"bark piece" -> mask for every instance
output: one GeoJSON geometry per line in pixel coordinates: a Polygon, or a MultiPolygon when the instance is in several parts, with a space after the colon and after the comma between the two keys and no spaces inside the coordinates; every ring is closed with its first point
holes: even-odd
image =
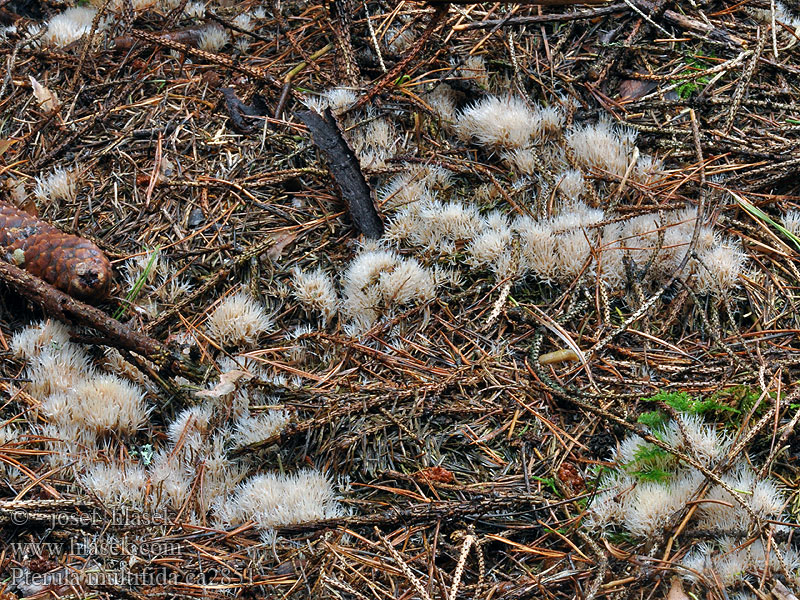
{"type": "Polygon", "coordinates": [[[310,110],[297,113],[298,117],[308,126],[312,134],[314,142],[326,156],[332,176],[340,188],[343,197],[348,206],[351,217],[357,228],[367,237],[377,239],[384,234],[384,225],[375,207],[371,191],[361,170],[358,158],[343,136],[335,119],[329,109],[322,115],[310,110]]]}
{"type": "Polygon", "coordinates": [[[224,97],[227,111],[231,119],[231,123],[236,130],[245,133],[250,131],[254,128],[253,122],[245,117],[266,117],[268,113],[266,104],[261,96],[255,95],[253,99],[253,104],[249,105],[245,103],[238,97],[233,89],[229,87],[221,87],[219,90],[224,97]]]}

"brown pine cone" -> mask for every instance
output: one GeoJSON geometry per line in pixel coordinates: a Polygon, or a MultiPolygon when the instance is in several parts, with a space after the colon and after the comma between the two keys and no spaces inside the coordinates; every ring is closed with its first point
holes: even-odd
{"type": "Polygon", "coordinates": [[[112,273],[109,260],[95,244],[80,237],[64,233],[55,227],[4,202],[0,202],[0,249],[4,259],[43,279],[66,293],[83,300],[100,301],[109,294],[112,273]]]}

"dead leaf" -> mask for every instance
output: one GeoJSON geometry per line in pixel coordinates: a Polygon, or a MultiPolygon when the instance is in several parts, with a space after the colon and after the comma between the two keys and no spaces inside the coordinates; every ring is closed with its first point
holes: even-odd
{"type": "Polygon", "coordinates": [[[656,83],[654,82],[635,79],[631,79],[627,80],[623,80],[619,86],[619,90],[620,100],[625,101],[633,101],[638,99],[655,89],[656,83]]]}
{"type": "Polygon", "coordinates": [[[690,600],[689,596],[684,592],[682,584],[681,579],[677,577],[673,577],[672,580],[671,587],[667,595],[666,600],[690,600]]]}
{"type": "Polygon", "coordinates": [[[289,232],[290,233],[275,233],[271,235],[275,242],[274,245],[267,250],[266,255],[272,260],[276,260],[280,258],[284,249],[296,239],[297,235],[298,234],[289,232]]]}
{"type": "Polygon", "coordinates": [[[224,397],[229,395],[236,391],[238,381],[247,381],[253,378],[253,375],[243,370],[233,370],[220,375],[219,383],[213,389],[209,390],[203,390],[195,392],[195,396],[208,399],[214,399],[224,397]]]}
{"type": "Polygon", "coordinates": [[[34,96],[42,109],[46,112],[52,112],[60,103],[57,95],[48,88],[41,85],[34,77],[29,76],[34,96]]]}
{"type": "Polygon", "coordinates": [[[14,144],[19,140],[12,139],[2,139],[0,142],[0,157],[14,144]]]}

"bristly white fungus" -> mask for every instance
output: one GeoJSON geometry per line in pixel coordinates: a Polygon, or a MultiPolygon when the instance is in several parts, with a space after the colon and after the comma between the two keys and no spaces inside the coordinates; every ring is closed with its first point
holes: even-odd
{"type": "Polygon", "coordinates": [[[211,428],[212,411],[209,407],[202,405],[186,408],[176,416],[175,420],[171,422],[167,429],[168,436],[171,442],[177,446],[183,445],[191,450],[196,451],[204,445],[211,428]]]}
{"type": "Polygon", "coordinates": [[[526,216],[517,218],[513,224],[513,228],[520,241],[520,267],[523,273],[529,271],[546,281],[552,280],[555,276],[557,265],[557,253],[553,231],[550,222],[546,220],[538,221],[526,216]]]}
{"type": "Polygon", "coordinates": [[[482,88],[487,89],[489,84],[489,77],[484,57],[480,55],[473,55],[466,58],[461,66],[457,70],[457,76],[474,82],[482,88]]]}
{"type": "Polygon", "coordinates": [[[310,96],[306,98],[305,103],[308,108],[321,114],[329,107],[333,114],[340,114],[352,106],[357,101],[358,97],[354,91],[343,87],[339,87],[330,89],[318,96],[310,96]]]}
{"type": "Polygon", "coordinates": [[[293,277],[293,292],[296,299],[308,310],[318,312],[322,314],[324,322],[330,321],[338,311],[340,302],[331,277],[321,269],[310,272],[303,272],[296,268],[293,277]]]}
{"type": "Polygon", "coordinates": [[[10,346],[15,356],[30,361],[36,357],[45,349],[57,350],[69,342],[69,329],[60,322],[51,319],[27,326],[13,334],[11,339],[10,346]]]}
{"type": "Polygon", "coordinates": [[[376,282],[381,272],[393,269],[400,260],[399,255],[392,251],[382,250],[367,250],[357,255],[348,268],[344,275],[344,290],[346,303],[356,293],[363,292],[376,282]]]}
{"type": "Polygon", "coordinates": [[[602,280],[606,284],[612,289],[618,289],[624,284],[626,277],[624,263],[624,257],[625,255],[623,238],[623,228],[618,222],[604,226],[600,242],[598,266],[598,272],[602,280]]]}
{"type": "Polygon", "coordinates": [[[784,492],[771,479],[759,479],[754,483],[749,500],[750,507],[758,516],[767,517],[780,515],[783,511],[785,504],[784,492]]]}
{"type": "Polygon", "coordinates": [[[132,257],[126,260],[122,267],[122,271],[124,272],[125,284],[129,289],[139,284],[150,285],[154,284],[161,269],[161,264],[164,259],[157,251],[150,251],[132,257]]]}
{"type": "Polygon", "coordinates": [[[537,156],[538,149],[533,148],[517,148],[510,151],[503,152],[501,156],[505,160],[521,175],[534,176],[538,174],[542,166],[541,158],[537,156]]]}
{"type": "Polygon", "coordinates": [[[214,24],[206,27],[200,32],[197,44],[200,49],[210,52],[217,52],[230,42],[230,36],[227,31],[218,25],[214,24]]]}
{"type": "Polygon", "coordinates": [[[60,422],[58,423],[45,423],[37,426],[37,433],[43,438],[47,438],[44,442],[44,447],[49,453],[46,460],[54,467],[75,466],[78,470],[93,464],[98,447],[96,434],[80,424],[72,422],[60,422]]]}
{"type": "Polygon", "coordinates": [[[396,212],[388,226],[386,240],[397,242],[405,240],[412,245],[447,254],[455,253],[457,242],[465,242],[480,232],[485,227],[476,206],[459,202],[442,203],[435,200],[429,200],[402,209],[396,212]]]}
{"type": "Polygon", "coordinates": [[[539,115],[530,109],[522,98],[510,96],[506,97],[486,96],[463,110],[457,115],[456,130],[463,140],[472,140],[479,145],[500,149],[523,148],[530,144],[531,140],[539,125],[539,115]]]}
{"type": "MultiPolygon", "coordinates": [[[[59,47],[65,46],[79,39],[90,32],[92,23],[97,13],[95,8],[78,6],[70,8],[52,18],[48,23],[46,32],[44,36],[44,40],[59,47]]],[[[102,29],[102,23],[98,23],[98,29],[102,29]]]]}
{"type": "Polygon", "coordinates": [[[205,4],[202,2],[188,2],[184,9],[184,15],[188,18],[201,18],[205,16],[205,4]]]}
{"type": "Polygon", "coordinates": [[[553,106],[547,107],[537,107],[538,117],[538,128],[534,136],[540,141],[554,138],[561,134],[565,125],[565,116],[564,111],[559,107],[553,106]]]}
{"type": "Polygon", "coordinates": [[[604,119],[592,125],[575,126],[568,131],[566,135],[567,142],[574,154],[576,160],[582,166],[609,172],[620,177],[627,171],[634,147],[635,131],[613,126],[609,121],[604,119]]]}
{"type": "Polygon", "coordinates": [[[150,498],[150,505],[157,510],[169,507],[175,510],[180,510],[187,498],[191,488],[192,479],[186,466],[180,455],[162,450],[157,453],[151,462],[149,468],[151,485],[150,498]]]}
{"type": "Polygon", "coordinates": [[[775,22],[785,24],[790,28],[789,32],[781,32],[786,33],[790,36],[800,28],[800,19],[791,12],[783,2],[776,0],[772,6],[773,10],[768,7],[765,9],[759,9],[753,8],[748,11],[753,17],[771,26],[774,17],[775,22]]]}
{"type": "Polygon", "coordinates": [[[214,435],[202,454],[200,466],[202,473],[196,495],[197,509],[198,513],[204,517],[212,507],[230,494],[245,476],[245,467],[239,463],[235,463],[229,459],[225,448],[228,436],[228,432],[224,430],[221,434],[214,435]]]}
{"type": "MultiPolygon", "coordinates": [[[[8,482],[15,483],[22,480],[25,476],[23,472],[14,465],[3,462],[0,466],[0,480],[4,485],[8,482]]],[[[20,429],[10,425],[0,425],[0,447],[12,444],[18,440],[20,436],[20,429]]]]}
{"type": "Polygon", "coordinates": [[[377,190],[378,200],[384,210],[391,210],[410,206],[419,202],[428,202],[432,200],[432,196],[429,190],[427,182],[423,172],[407,172],[393,178],[377,190]]]}
{"type": "Polygon", "coordinates": [[[79,345],[68,342],[57,346],[51,346],[43,348],[38,355],[30,361],[26,371],[26,376],[29,380],[27,391],[36,398],[43,399],[51,393],[64,392],[69,391],[80,382],[93,377],[95,372],[86,354],[79,345]]]}
{"type": "MultiPolygon", "coordinates": [[[[767,557],[762,541],[757,539],[751,543],[728,537],[723,537],[714,542],[706,542],[699,544],[685,556],[681,564],[686,570],[682,575],[685,580],[696,582],[704,578],[710,581],[717,581],[726,587],[735,585],[742,581],[748,573],[756,574],[768,567],[777,573],[783,569],[782,564],[786,565],[790,574],[795,570],[789,564],[797,554],[794,548],[773,544],[767,557]],[[782,560],[777,557],[779,552],[782,560]]],[[[732,600],[755,600],[757,596],[744,592],[726,594],[732,600]]]]}
{"type": "Polygon", "coordinates": [[[632,175],[633,179],[645,185],[650,184],[656,181],[661,172],[663,165],[662,161],[654,157],[648,155],[644,155],[639,158],[633,171],[632,175]]]}
{"type": "Polygon", "coordinates": [[[711,466],[724,457],[730,445],[730,439],[726,434],[718,432],[713,428],[705,423],[699,415],[684,413],[679,413],[680,427],[673,425],[670,429],[671,442],[674,447],[694,456],[705,466],[711,466]]]}
{"type": "Polygon", "coordinates": [[[77,191],[77,184],[78,175],[76,171],[68,171],[61,168],[57,168],[51,173],[45,176],[36,177],[36,185],[34,189],[34,194],[40,202],[46,203],[52,201],[64,200],[71,201],[75,199],[77,191]]]}
{"type": "Polygon", "coordinates": [[[594,232],[581,229],[566,232],[558,235],[556,241],[556,272],[561,280],[568,281],[583,272],[585,268],[591,268],[589,261],[593,245],[594,232]]]}
{"type": "Polygon", "coordinates": [[[606,529],[622,520],[625,508],[625,500],[631,490],[635,488],[636,482],[633,478],[623,471],[613,471],[604,474],[601,478],[598,487],[599,491],[589,505],[583,523],[591,529],[600,530],[606,529]]]}
{"type": "Polygon", "coordinates": [[[551,219],[552,227],[554,232],[559,233],[563,233],[591,227],[600,223],[605,220],[605,214],[602,209],[592,208],[580,201],[565,203],[560,210],[559,214],[551,219]]]}
{"type": "Polygon", "coordinates": [[[211,338],[224,346],[233,346],[242,347],[254,345],[262,335],[273,329],[273,321],[263,306],[257,301],[245,293],[237,293],[223,299],[210,315],[207,321],[206,326],[211,338]]]}
{"type": "Polygon", "coordinates": [[[241,29],[248,31],[251,31],[253,27],[252,19],[249,13],[241,13],[235,17],[232,21],[233,24],[241,29]]]}
{"type": "Polygon", "coordinates": [[[581,172],[575,169],[570,169],[560,173],[555,177],[557,190],[566,197],[569,202],[577,202],[586,192],[586,182],[581,172]]]}
{"type": "Polygon", "coordinates": [[[8,38],[9,35],[14,35],[18,33],[18,28],[14,25],[9,25],[11,26],[0,27],[0,40],[4,40],[8,38]]]}
{"type": "Polygon", "coordinates": [[[41,402],[40,409],[41,413],[50,423],[61,424],[68,424],[76,421],[73,415],[75,404],[74,396],[66,392],[54,392],[48,396],[41,402]]]}
{"type": "Polygon", "coordinates": [[[800,236],[800,211],[796,210],[792,210],[787,212],[781,220],[784,227],[791,233],[796,236],[800,236]]]}
{"type": "Polygon", "coordinates": [[[445,127],[449,129],[456,121],[457,117],[457,112],[455,104],[455,94],[450,86],[446,84],[440,84],[423,98],[433,110],[435,114],[442,122],[445,127]]]}
{"type": "Polygon", "coordinates": [[[282,431],[289,421],[289,415],[287,411],[283,410],[271,410],[254,416],[250,416],[239,419],[235,425],[235,430],[233,441],[235,446],[240,447],[259,443],[282,431]]]}
{"type": "Polygon", "coordinates": [[[374,150],[387,151],[391,148],[395,140],[395,133],[391,121],[381,118],[370,120],[363,131],[363,139],[366,147],[374,150]]]}
{"type": "Polygon", "coordinates": [[[437,201],[424,204],[418,212],[420,229],[411,236],[412,240],[424,245],[436,246],[442,239],[451,242],[464,241],[476,235],[482,228],[482,220],[476,206],[459,202],[442,203],[437,201]]]}
{"type": "MultiPolygon", "coordinates": [[[[783,511],[786,500],[782,489],[770,478],[758,479],[754,470],[748,463],[742,462],[720,477],[724,485],[713,485],[699,498],[694,495],[703,491],[706,478],[700,471],[686,464],[671,453],[661,449],[637,436],[629,436],[622,441],[614,457],[616,468],[601,478],[600,490],[595,501],[589,505],[584,523],[589,527],[601,530],[616,524],[640,539],[660,536],[665,525],[674,525],[673,519],[682,518],[693,500],[699,500],[692,518],[686,525],[686,531],[716,531],[739,532],[746,537],[750,521],[749,514],[727,489],[735,490],[751,510],[762,519],[778,519],[783,511]]],[[[673,420],[651,427],[652,434],[674,449],[694,457],[711,469],[727,455],[731,442],[730,438],[704,422],[698,415],[678,413],[679,423],[673,420]]],[[[745,570],[732,563],[725,563],[727,551],[718,558],[710,554],[710,547],[699,547],[683,564],[700,572],[711,562],[726,571],[725,581],[734,581],[736,570],[745,570]]],[[[748,551],[748,557],[757,555],[748,551]]]]}
{"type": "Polygon", "coordinates": [[[392,304],[401,306],[408,305],[416,301],[424,302],[433,298],[435,290],[434,280],[431,273],[414,258],[402,259],[392,270],[380,272],[379,283],[384,301],[387,306],[392,304]]]}
{"type": "Polygon", "coordinates": [[[414,259],[406,259],[391,251],[375,249],[362,251],[353,261],[343,276],[343,307],[352,321],[350,329],[353,333],[362,332],[372,326],[382,311],[394,305],[402,306],[414,302],[424,302],[432,299],[435,289],[433,274],[414,259]]]}
{"type": "Polygon", "coordinates": [[[699,472],[689,471],[684,471],[677,475],[673,476],[674,480],[669,482],[639,482],[626,499],[622,522],[627,530],[636,536],[649,537],[657,534],[669,523],[671,518],[684,508],[694,492],[703,480],[703,476],[699,472]]]}
{"type": "Polygon", "coordinates": [[[363,126],[352,131],[351,142],[363,168],[381,168],[385,166],[385,161],[392,157],[396,137],[392,124],[388,119],[378,118],[372,118],[363,126]]]}
{"type": "Polygon", "coordinates": [[[80,482],[104,503],[113,506],[119,506],[124,505],[139,509],[144,508],[146,487],[148,480],[147,473],[144,468],[137,464],[117,465],[96,464],[80,477],[80,482]]]}
{"type": "Polygon", "coordinates": [[[731,586],[741,581],[744,577],[748,568],[752,565],[747,548],[737,549],[738,544],[734,543],[733,540],[723,540],[721,551],[719,558],[713,561],[712,573],[724,586],[731,586]]]}
{"type": "Polygon", "coordinates": [[[250,46],[250,41],[245,37],[240,37],[235,40],[234,45],[238,52],[242,54],[246,53],[250,46]]]}
{"type": "Polygon", "coordinates": [[[724,240],[716,246],[700,254],[698,258],[698,264],[696,268],[696,289],[701,293],[724,294],[739,284],[739,277],[743,270],[747,257],[739,244],[732,240],[724,240]]]}
{"type": "Polygon", "coordinates": [[[476,236],[469,245],[468,250],[470,263],[479,266],[490,265],[499,259],[503,254],[508,252],[511,248],[512,238],[512,233],[509,226],[491,227],[487,226],[485,230],[476,236]]]}
{"type": "Polygon", "coordinates": [[[711,561],[712,549],[708,543],[703,542],[697,545],[691,552],[687,553],[680,564],[685,570],[682,575],[684,579],[690,581],[699,581],[706,571],[711,568],[711,561]]]}
{"type": "Polygon", "coordinates": [[[144,391],[137,385],[109,374],[95,376],[77,384],[71,392],[73,418],[77,421],[83,423],[99,432],[112,431],[124,434],[134,433],[146,420],[149,412],[144,401],[144,391]]]}
{"type": "Polygon", "coordinates": [[[645,266],[652,257],[659,244],[659,231],[664,229],[657,214],[645,214],[628,220],[624,225],[622,242],[632,261],[640,268],[645,266]]]}
{"type": "Polygon", "coordinates": [[[217,504],[217,516],[223,522],[233,525],[237,525],[250,520],[254,520],[259,528],[267,530],[286,525],[309,522],[342,516],[345,512],[336,500],[333,488],[329,479],[321,473],[311,470],[302,470],[292,474],[285,475],[270,473],[255,476],[241,484],[234,494],[223,502],[217,504]]]}

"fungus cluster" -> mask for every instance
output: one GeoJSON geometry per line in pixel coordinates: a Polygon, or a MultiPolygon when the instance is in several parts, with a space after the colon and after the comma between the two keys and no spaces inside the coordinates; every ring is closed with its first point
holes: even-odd
{"type": "MultiPolygon", "coordinates": [[[[782,573],[784,564],[789,575],[800,583],[800,554],[788,543],[775,543],[766,551],[759,534],[769,521],[780,520],[788,500],[783,489],[774,479],[757,474],[757,470],[746,460],[738,458],[724,470],[719,483],[708,481],[704,473],[662,448],[637,436],[630,436],[623,440],[611,458],[613,466],[600,477],[595,495],[590,501],[583,520],[584,525],[602,535],[624,532],[655,554],[658,550],[655,540],[664,540],[686,518],[682,532],[698,541],[680,558],[681,574],[686,580],[712,582],[717,580],[732,591],[744,581],[759,577],[766,568],[782,573]]],[[[673,450],[688,456],[710,471],[727,462],[733,439],[695,414],[678,412],[675,419],[659,420],[648,425],[647,432],[673,450]]]]}
{"type": "MultiPolygon", "coordinates": [[[[520,285],[533,279],[556,287],[576,283],[605,286],[612,294],[622,294],[633,283],[657,286],[676,276],[700,294],[721,296],[737,286],[746,266],[746,255],[738,241],[721,235],[695,205],[656,211],[619,211],[626,187],[645,188],[658,181],[662,167],[660,161],[639,151],[634,130],[602,118],[592,123],[576,123],[569,117],[575,108],[566,100],[543,107],[517,96],[488,94],[459,108],[455,91],[442,83],[424,98],[442,121],[440,132],[448,142],[479,152],[484,160],[510,166],[514,183],[508,191],[494,185],[465,186],[458,175],[443,166],[409,164],[377,186],[377,200],[388,221],[385,236],[356,254],[349,265],[341,265],[339,282],[318,268],[307,274],[295,268],[292,285],[296,297],[307,311],[318,313],[326,325],[341,305],[347,333],[360,336],[381,318],[391,318],[406,305],[426,303],[449,278],[437,276],[445,270],[458,281],[473,272],[490,271],[498,281],[520,285]]],[[[399,156],[408,142],[385,116],[378,117],[370,110],[350,111],[358,96],[347,88],[334,88],[308,100],[309,107],[319,112],[328,109],[339,116],[364,169],[382,169],[399,156]]],[[[469,68],[480,71],[479,60],[469,68]]]]}
{"type": "MultiPolygon", "coordinates": [[[[289,421],[289,412],[280,408],[252,413],[251,404],[277,405],[278,399],[236,382],[268,375],[244,355],[220,362],[227,369],[207,391],[198,393],[204,402],[178,412],[166,428],[168,442],[147,461],[135,460],[121,449],[133,443],[139,431],[149,426],[148,415],[152,409],[146,399],[154,391],[151,383],[131,381],[137,378],[115,350],[106,354],[105,370],[88,355],[83,347],[71,341],[68,328],[54,321],[46,321],[23,328],[14,335],[10,344],[16,356],[27,363],[25,392],[38,401],[38,410],[44,422],[35,427],[45,442],[50,462],[63,470],[110,509],[128,508],[143,513],[170,511],[179,512],[191,523],[213,523],[221,528],[253,519],[268,537],[276,527],[343,514],[330,480],[320,472],[309,468],[292,474],[265,474],[248,476],[255,469],[247,454],[233,452],[262,442],[278,434],[289,421]]],[[[252,343],[266,318],[252,299],[243,296],[227,298],[227,328],[219,337],[234,346],[252,343]]],[[[18,427],[6,426],[0,429],[0,444],[14,443],[21,433],[18,427]]],[[[12,467],[3,465],[3,474],[9,482],[19,481],[19,473],[12,467]]],[[[208,330],[217,334],[214,324],[208,330]]]]}

